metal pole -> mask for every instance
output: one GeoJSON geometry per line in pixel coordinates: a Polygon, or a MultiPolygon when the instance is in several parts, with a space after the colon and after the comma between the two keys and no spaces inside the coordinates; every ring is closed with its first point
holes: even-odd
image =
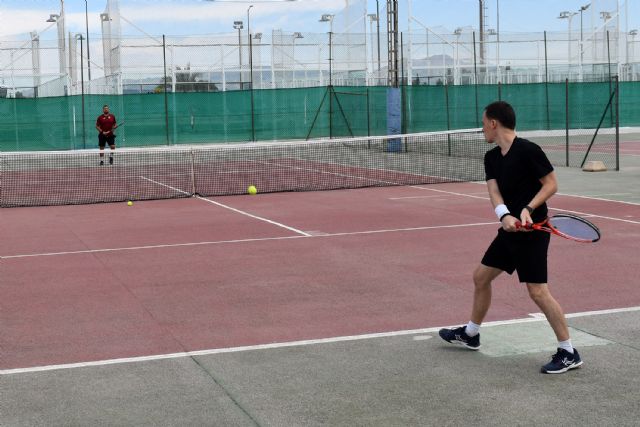
{"type": "Polygon", "coordinates": [[[569,93],[569,80],[567,77],[565,80],[565,126],[566,124],[565,133],[565,166],[569,168],[569,132],[570,124],[569,93]]]}
{"type": "Polygon", "coordinates": [[[475,107],[476,127],[479,127],[479,113],[478,90],[478,80],[477,69],[476,46],[476,34],[474,30],[473,34],[473,50],[474,72],[474,81],[475,103],[475,107]]]}
{"type": "Polygon", "coordinates": [[[85,1],[85,20],[86,28],[87,50],[87,54],[88,62],[87,60],[88,72],[88,78],[89,82],[91,80],[90,55],[89,31],[88,20],[88,11],[87,0],[83,0],[85,1]]]}
{"type": "Polygon", "coordinates": [[[545,29],[544,34],[544,41],[545,63],[545,89],[546,119],[547,129],[551,128],[550,127],[550,121],[549,100],[548,77],[548,61],[547,38],[547,33],[545,29]]]}
{"type": "Polygon", "coordinates": [[[250,76],[251,81],[250,86],[250,90],[251,112],[251,121],[252,137],[252,141],[255,141],[255,123],[254,100],[254,93],[253,74],[252,51],[252,41],[249,35],[249,54],[250,76]]]}
{"type": "Polygon", "coordinates": [[[83,142],[83,148],[87,149],[86,148],[86,132],[85,109],[85,105],[84,86],[83,63],[83,38],[80,34],[80,52],[81,68],[81,89],[82,111],[82,120],[83,142]]]}
{"type": "Polygon", "coordinates": [[[333,62],[332,53],[332,45],[333,41],[332,38],[333,34],[330,30],[329,35],[329,86],[332,86],[332,60],[333,62]]]}
{"type": "Polygon", "coordinates": [[[615,89],[616,93],[615,98],[615,122],[616,144],[616,171],[620,171],[620,148],[619,125],[619,80],[618,76],[615,76],[615,89]]]}
{"type": "Polygon", "coordinates": [[[497,10],[496,14],[497,20],[497,24],[496,33],[497,37],[496,50],[496,64],[497,70],[496,77],[497,75],[497,80],[501,80],[500,61],[500,31],[499,8],[499,0],[496,0],[496,4],[497,10]]]}
{"type": "Polygon", "coordinates": [[[167,145],[170,145],[169,129],[168,106],[167,83],[166,60],[166,45],[165,36],[164,33],[162,38],[163,44],[163,59],[164,81],[164,93],[165,115],[165,121],[166,141],[167,145]]]}
{"type": "Polygon", "coordinates": [[[242,56],[241,35],[241,29],[239,26],[238,31],[238,38],[239,58],[239,76],[240,90],[244,89],[243,88],[242,73],[242,56]]]}
{"type": "MultiPolygon", "coordinates": [[[[606,34],[607,60],[608,64],[609,84],[609,93],[612,93],[612,80],[611,67],[610,48],[610,44],[609,31],[607,30],[606,34]]],[[[613,124],[613,108],[611,108],[610,111],[610,122],[612,126],[613,124]]]]}
{"type": "Polygon", "coordinates": [[[584,10],[582,6],[580,9],[580,54],[579,75],[579,80],[582,81],[583,71],[583,55],[584,51],[583,44],[583,12],[584,10]]]}
{"type": "Polygon", "coordinates": [[[377,16],[378,16],[377,25],[377,48],[378,70],[378,79],[379,77],[379,73],[381,69],[380,38],[380,17],[379,6],[379,2],[380,1],[376,0],[377,16]]]}
{"type": "MultiPolygon", "coordinates": [[[[248,42],[247,44],[250,49],[251,42],[250,35],[250,11],[253,6],[254,5],[250,5],[247,9],[247,36],[248,42]]],[[[253,86],[253,81],[251,76],[251,83],[253,86]]],[[[251,57],[251,52],[249,52],[249,57],[251,57]]],[[[248,59],[251,61],[251,58],[248,59]]]]}

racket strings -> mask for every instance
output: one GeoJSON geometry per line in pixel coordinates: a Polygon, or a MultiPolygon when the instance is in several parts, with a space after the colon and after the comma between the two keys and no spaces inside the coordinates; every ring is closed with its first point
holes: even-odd
{"type": "Polygon", "coordinates": [[[553,217],[548,221],[555,229],[569,236],[581,239],[590,240],[596,240],[600,238],[599,230],[593,225],[585,221],[571,217],[553,217]]]}

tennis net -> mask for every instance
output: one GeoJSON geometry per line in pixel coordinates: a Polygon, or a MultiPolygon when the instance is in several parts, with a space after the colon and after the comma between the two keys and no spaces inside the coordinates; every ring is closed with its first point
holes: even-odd
{"type": "Polygon", "coordinates": [[[0,153],[0,206],[5,207],[81,204],[189,197],[245,194],[249,185],[255,185],[260,192],[331,190],[374,186],[411,185],[484,180],[483,156],[488,147],[479,129],[457,131],[343,139],[316,140],[301,142],[222,144],[115,150],[110,165],[111,153],[107,148],[102,158],[97,150],[50,152],[18,152],[0,153]]]}

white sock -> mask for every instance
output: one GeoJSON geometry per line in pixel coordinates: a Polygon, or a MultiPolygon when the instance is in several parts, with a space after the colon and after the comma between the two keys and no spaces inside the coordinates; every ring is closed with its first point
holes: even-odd
{"type": "Polygon", "coordinates": [[[558,343],[558,347],[563,349],[567,351],[572,354],[574,353],[574,350],[572,344],[571,339],[569,339],[565,341],[559,341],[558,343]]]}
{"type": "Polygon", "coordinates": [[[465,333],[470,337],[472,337],[479,334],[480,325],[475,323],[471,321],[469,321],[465,329],[465,333]]]}

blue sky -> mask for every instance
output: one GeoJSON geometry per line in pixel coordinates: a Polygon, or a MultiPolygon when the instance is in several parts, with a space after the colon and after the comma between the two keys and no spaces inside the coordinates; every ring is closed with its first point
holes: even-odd
{"type": "MultiPolygon", "coordinates": [[[[328,31],[328,25],[317,21],[323,13],[338,13],[345,5],[348,0],[299,0],[292,2],[279,2],[271,0],[233,1],[217,0],[213,2],[202,0],[120,0],[121,14],[136,26],[123,23],[123,35],[141,35],[145,33],[153,35],[195,35],[228,33],[233,31],[232,24],[234,20],[246,20],[248,6],[253,4],[250,14],[252,32],[267,32],[275,28],[287,31],[315,32],[322,33],[328,31]]],[[[583,15],[585,30],[590,25],[593,15],[598,25],[602,22],[599,17],[600,10],[614,11],[618,2],[620,9],[622,30],[626,29],[624,13],[628,9],[628,29],[640,29],[640,0],[616,0],[486,0],[487,28],[496,28],[498,6],[501,33],[516,32],[567,31],[567,20],[557,19],[561,11],[577,11],[583,4],[594,3],[583,15]]],[[[41,32],[49,26],[45,21],[51,13],[57,13],[60,8],[60,0],[0,0],[0,37],[6,40],[9,36],[26,37],[31,30],[41,32]]],[[[423,24],[432,27],[443,27],[452,30],[458,27],[478,27],[478,0],[411,0],[413,16],[423,24]]],[[[67,17],[67,32],[85,32],[85,0],[64,0],[67,17]]],[[[100,35],[99,14],[104,11],[106,0],[87,0],[89,16],[89,34],[100,35]]],[[[400,30],[407,30],[408,0],[399,0],[400,30]]],[[[375,13],[376,0],[368,0],[368,13],[375,13]]],[[[578,31],[580,24],[579,14],[572,21],[574,31],[578,31]]],[[[56,38],[55,30],[50,29],[43,33],[43,37],[56,38]]],[[[424,31],[420,24],[413,22],[412,27],[417,32],[424,31]]],[[[379,0],[382,11],[387,0],[379,0]]]]}

